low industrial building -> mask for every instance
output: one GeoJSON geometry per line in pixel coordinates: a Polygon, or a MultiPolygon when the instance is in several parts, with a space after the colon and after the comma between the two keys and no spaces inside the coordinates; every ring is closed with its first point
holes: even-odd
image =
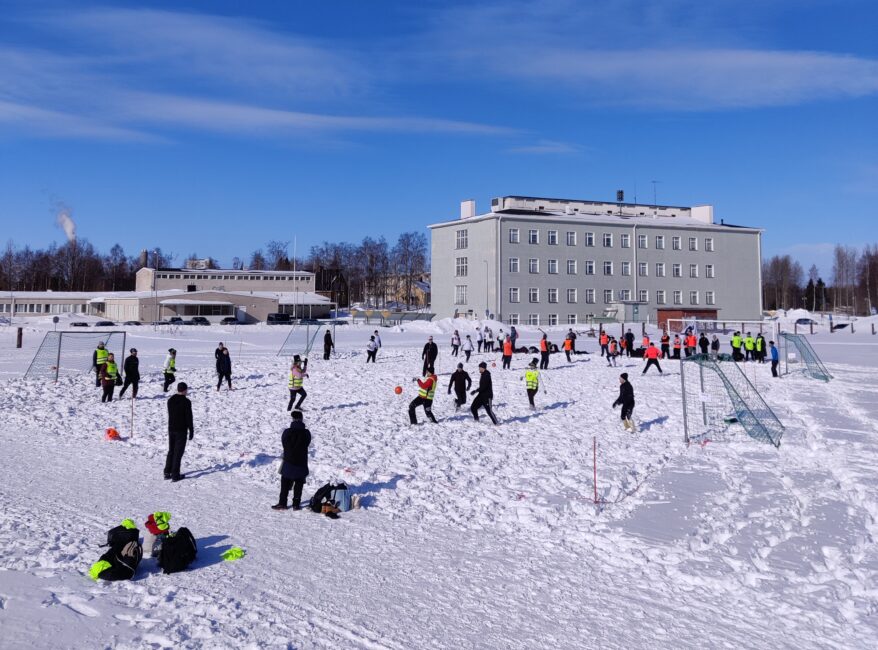
{"type": "Polygon", "coordinates": [[[268,271],[197,268],[154,268],[144,267],[137,272],[135,289],[140,292],[172,290],[195,291],[248,291],[288,293],[299,292],[315,292],[315,274],[307,271],[268,271]]]}

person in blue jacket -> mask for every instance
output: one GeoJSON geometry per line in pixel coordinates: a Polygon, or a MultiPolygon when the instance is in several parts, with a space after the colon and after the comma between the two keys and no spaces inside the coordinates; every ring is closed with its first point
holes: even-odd
{"type": "Polygon", "coordinates": [[[774,378],[778,377],[779,354],[778,350],[775,345],[774,340],[769,342],[770,347],[771,361],[771,371],[774,378]]]}

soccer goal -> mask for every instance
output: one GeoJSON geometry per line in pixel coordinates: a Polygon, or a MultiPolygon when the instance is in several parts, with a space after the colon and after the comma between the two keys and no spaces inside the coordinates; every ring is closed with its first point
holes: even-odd
{"type": "Polygon", "coordinates": [[[114,353],[120,366],[125,351],[126,335],[125,331],[95,332],[79,332],[54,331],[47,332],[25,374],[25,378],[51,378],[56,382],[61,374],[76,374],[86,372],[93,368],[93,354],[99,342],[103,342],[108,352],[114,353]]]}
{"type": "Polygon", "coordinates": [[[832,377],[804,335],[781,332],[779,343],[779,355],[783,363],[782,374],[786,375],[797,371],[801,371],[812,378],[828,382],[832,377]]]}
{"type": "Polygon", "coordinates": [[[681,361],[681,379],[685,442],[710,440],[720,438],[735,424],[741,425],[748,435],[756,440],[779,447],[785,428],[743,371],[740,364],[732,361],[730,355],[720,354],[716,360],[706,355],[698,354],[681,361]]]}
{"type": "MultiPolygon", "coordinates": [[[[293,326],[277,354],[277,356],[290,356],[299,355],[303,357],[308,356],[323,330],[324,324],[304,324],[298,323],[293,326]]],[[[335,326],[333,323],[332,328],[332,336],[334,342],[335,340],[335,326]]]]}
{"type": "Polygon", "coordinates": [[[681,319],[667,319],[667,330],[671,333],[685,333],[690,327],[697,336],[702,332],[708,335],[716,334],[731,337],[736,331],[745,337],[748,331],[754,336],[760,333],[768,340],[778,341],[779,327],[778,321],[735,320],[683,318],[681,319]]]}

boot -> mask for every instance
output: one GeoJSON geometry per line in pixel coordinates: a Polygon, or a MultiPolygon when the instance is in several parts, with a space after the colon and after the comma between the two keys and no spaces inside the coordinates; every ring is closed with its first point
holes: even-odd
{"type": "Polygon", "coordinates": [[[283,503],[279,503],[272,506],[270,507],[274,510],[278,510],[279,511],[288,509],[287,505],[283,503]]]}

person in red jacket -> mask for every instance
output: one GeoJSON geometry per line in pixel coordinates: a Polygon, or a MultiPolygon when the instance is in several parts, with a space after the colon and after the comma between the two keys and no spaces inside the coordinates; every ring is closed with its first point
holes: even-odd
{"type": "Polygon", "coordinates": [[[600,346],[601,350],[601,357],[608,355],[608,351],[609,337],[605,330],[601,330],[599,341],[600,346]]]}
{"type": "Polygon", "coordinates": [[[661,337],[661,358],[664,359],[670,358],[670,338],[668,332],[664,331],[661,337]]]}
{"type": "Polygon", "coordinates": [[[675,359],[680,359],[680,353],[682,345],[682,342],[679,335],[675,334],[673,345],[674,352],[673,357],[675,359]]]}
{"type": "Polygon", "coordinates": [[[647,370],[654,365],[658,370],[660,374],[663,374],[662,370],[658,361],[660,354],[659,349],[654,346],[651,342],[644,355],[647,361],[642,374],[646,374],[647,370]]]}
{"type": "Polygon", "coordinates": [[[686,338],[686,348],[685,353],[687,358],[688,357],[694,354],[696,350],[697,344],[697,339],[694,332],[690,331],[686,338]]]}
{"type": "Polygon", "coordinates": [[[539,369],[548,369],[549,363],[550,350],[550,346],[547,337],[544,333],[540,341],[540,356],[539,369]]]}
{"type": "Polygon", "coordinates": [[[428,419],[434,423],[438,423],[432,412],[432,405],[438,382],[438,378],[432,370],[428,370],[424,377],[423,381],[415,378],[412,380],[417,382],[419,388],[418,395],[409,405],[409,415],[411,424],[415,425],[418,424],[416,413],[416,408],[423,404],[425,413],[428,419]]]}

